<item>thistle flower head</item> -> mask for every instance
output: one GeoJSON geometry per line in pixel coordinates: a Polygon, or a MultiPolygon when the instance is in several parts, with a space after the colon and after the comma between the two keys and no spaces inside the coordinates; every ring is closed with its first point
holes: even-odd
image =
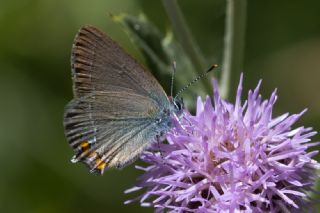
{"type": "Polygon", "coordinates": [[[307,191],[311,190],[317,177],[316,169],[320,168],[320,164],[311,158],[319,152],[317,151],[308,152],[307,148],[319,144],[315,142],[311,143],[309,138],[317,133],[310,128],[301,127],[292,128],[293,124],[301,117],[305,110],[300,113],[291,115],[287,113],[273,119],[272,110],[277,98],[275,90],[268,100],[263,100],[259,92],[261,80],[253,91],[249,91],[247,101],[241,104],[242,82],[242,75],[237,92],[235,105],[221,99],[214,83],[213,105],[209,96],[203,103],[200,96],[197,101],[196,116],[186,112],[182,120],[175,122],[175,126],[167,135],[168,144],[154,145],[153,150],[146,151],[140,158],[150,165],[146,167],[136,167],[146,172],[140,177],[136,186],[126,191],[127,193],[143,189],[144,193],[135,199],[125,202],[129,203],[135,200],[140,200],[142,206],[153,206],[158,211],[168,210],[176,212],[293,212],[308,204],[307,191]]]}

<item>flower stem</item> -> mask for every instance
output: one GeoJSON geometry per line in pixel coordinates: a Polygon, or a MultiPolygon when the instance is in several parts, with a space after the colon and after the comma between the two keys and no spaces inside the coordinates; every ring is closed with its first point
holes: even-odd
{"type": "Polygon", "coordinates": [[[187,26],[182,13],[177,3],[177,0],[162,0],[164,7],[171,22],[173,30],[180,42],[183,48],[189,57],[192,62],[194,66],[194,67],[199,74],[203,72],[205,69],[206,64],[203,56],[195,42],[191,33],[188,27],[187,26]]]}
{"type": "Polygon", "coordinates": [[[222,74],[220,82],[220,93],[223,98],[228,98],[230,90],[234,91],[237,85],[235,82],[243,68],[244,43],[245,37],[246,13],[247,0],[227,0],[226,13],[226,22],[224,46],[224,53],[222,67],[222,74]],[[232,72],[233,77],[230,76],[232,72]]]}

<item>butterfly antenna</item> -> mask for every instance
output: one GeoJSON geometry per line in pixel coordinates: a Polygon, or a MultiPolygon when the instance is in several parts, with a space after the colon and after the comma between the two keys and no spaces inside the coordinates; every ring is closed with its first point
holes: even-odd
{"type": "Polygon", "coordinates": [[[173,95],[173,87],[174,81],[176,70],[176,61],[173,61],[172,65],[173,71],[172,69],[171,83],[170,94],[172,98],[173,95]]]}
{"type": "Polygon", "coordinates": [[[174,98],[175,99],[183,92],[188,88],[194,84],[199,80],[203,78],[210,72],[219,66],[216,64],[215,64],[213,65],[205,72],[201,74],[194,79],[190,82],[178,92],[174,98]]]}

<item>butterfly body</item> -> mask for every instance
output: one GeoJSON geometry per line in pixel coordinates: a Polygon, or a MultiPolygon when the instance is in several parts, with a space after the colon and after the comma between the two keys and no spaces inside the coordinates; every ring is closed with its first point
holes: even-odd
{"type": "Polygon", "coordinates": [[[181,114],[182,108],[179,100],[169,99],[157,80],[108,36],[95,28],[90,26],[81,28],[75,39],[72,51],[71,61],[74,98],[65,108],[64,121],[65,133],[70,145],[76,153],[71,162],[84,162],[92,172],[101,173],[107,168],[121,168],[132,162],[151,144],[156,142],[172,128],[172,119],[176,116],[181,114]]]}

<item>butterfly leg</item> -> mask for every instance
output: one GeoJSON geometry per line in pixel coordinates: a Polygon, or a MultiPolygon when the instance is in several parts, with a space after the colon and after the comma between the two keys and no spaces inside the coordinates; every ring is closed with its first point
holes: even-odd
{"type": "Polygon", "coordinates": [[[185,117],[183,113],[183,117],[182,115],[180,118],[175,114],[173,112],[173,115],[175,119],[178,123],[180,127],[183,131],[187,133],[187,135],[190,135],[189,131],[188,131],[182,123],[181,120],[181,118],[185,117]]]}
{"type": "MultiPolygon", "coordinates": [[[[189,126],[190,128],[191,126],[191,135],[193,135],[194,131],[195,128],[193,127],[195,127],[192,123],[187,117],[186,115],[188,114],[185,112],[183,112],[183,120],[184,118],[187,122],[189,126]]],[[[188,134],[189,136],[189,133],[188,134]]]]}

